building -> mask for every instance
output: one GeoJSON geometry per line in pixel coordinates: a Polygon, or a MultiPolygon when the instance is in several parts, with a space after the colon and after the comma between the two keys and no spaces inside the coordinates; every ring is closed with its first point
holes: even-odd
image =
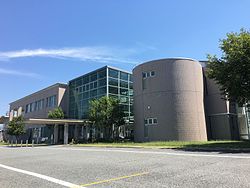
{"type": "Polygon", "coordinates": [[[209,139],[212,140],[238,140],[240,139],[238,119],[237,108],[237,104],[234,102],[230,102],[226,100],[224,100],[225,97],[221,95],[221,90],[220,92],[219,85],[213,80],[208,78],[207,75],[206,70],[207,72],[206,67],[203,67],[204,89],[204,96],[205,112],[206,118],[207,134],[209,139]]]}
{"type": "Polygon", "coordinates": [[[206,62],[185,58],[170,58],[146,62],[135,67],[133,71],[133,75],[129,72],[112,67],[106,66],[71,80],[66,84],[55,84],[11,103],[9,117],[10,121],[15,116],[24,115],[27,130],[28,129],[24,139],[35,140],[38,142],[57,143],[67,143],[72,140],[86,141],[93,135],[103,138],[103,133],[95,134],[96,130],[90,124],[88,120],[89,102],[94,99],[97,99],[103,96],[114,97],[120,100],[125,116],[124,118],[126,123],[120,131],[122,137],[130,138],[134,135],[136,141],[181,140],[185,141],[225,139],[229,140],[250,139],[250,131],[249,126],[250,122],[249,105],[240,108],[236,103],[225,101],[219,90],[219,86],[212,80],[207,77],[206,72],[206,62]],[[55,120],[48,119],[48,112],[57,107],[61,107],[65,114],[66,119],[60,120],[55,120]]]}
{"type": "Polygon", "coordinates": [[[55,84],[50,86],[34,93],[24,97],[16,101],[10,103],[10,121],[15,116],[23,115],[24,118],[47,118],[48,116],[48,112],[56,107],[60,107],[65,110],[64,111],[64,112],[67,116],[68,112],[67,107],[68,103],[66,91],[67,91],[67,84],[57,83],[55,84]]]}
{"type": "Polygon", "coordinates": [[[125,119],[126,125],[123,126],[121,131],[124,137],[132,137],[133,112],[132,114],[133,97],[132,74],[128,72],[112,67],[106,66],[99,69],[74,79],[65,84],[58,83],[36,92],[11,103],[10,104],[10,121],[13,117],[22,115],[25,120],[27,130],[27,134],[23,136],[23,139],[34,140],[38,142],[57,143],[67,143],[73,139],[76,140],[88,140],[90,136],[90,132],[95,132],[95,129],[90,128],[87,124],[88,119],[89,103],[91,100],[99,98],[103,96],[114,97],[121,101],[122,108],[125,114],[125,119]],[[62,108],[67,119],[61,120],[48,120],[48,112],[53,110],[57,107],[62,108]]]}
{"type": "MultiPolygon", "coordinates": [[[[9,119],[12,120],[14,117],[22,115],[24,118],[26,120],[34,118],[39,119],[48,119],[48,112],[58,107],[62,108],[66,116],[68,115],[68,93],[67,95],[68,84],[57,83],[20,99],[11,103],[10,104],[10,111],[9,115],[10,115],[9,119]]],[[[43,124],[30,124],[26,126],[28,132],[23,137],[23,139],[27,139],[30,141],[33,139],[41,141],[42,138],[45,141],[51,142],[51,136],[54,132],[52,126],[46,126],[46,122],[43,124]]],[[[59,140],[63,140],[62,134],[59,134],[59,140]]],[[[60,133],[64,130],[59,129],[60,133]]]]}
{"type": "Polygon", "coordinates": [[[133,72],[134,82],[134,102],[135,124],[135,141],[143,142],[144,141],[173,140],[180,140],[184,141],[199,140],[207,140],[203,97],[204,99],[203,86],[203,80],[202,67],[199,62],[189,59],[171,58],[151,61],[141,64],[134,68],[133,72]]]}
{"type": "Polygon", "coordinates": [[[239,131],[240,137],[241,139],[250,140],[250,102],[246,104],[241,107],[237,106],[237,115],[238,119],[239,131]]]}
{"type": "Polygon", "coordinates": [[[186,58],[170,58],[166,59],[156,60],[144,63],[134,68],[133,72],[134,80],[134,102],[135,124],[135,141],[169,140],[230,140],[249,139],[249,125],[250,121],[247,119],[249,115],[247,107],[239,108],[235,102],[226,101],[220,91],[219,86],[215,81],[207,77],[206,68],[207,61],[198,61],[186,58]]]}
{"type": "MultiPolygon", "coordinates": [[[[132,137],[131,132],[133,128],[132,126],[133,120],[133,113],[132,109],[133,101],[133,90],[132,73],[112,67],[106,66],[99,69],[81,76],[70,81],[69,82],[69,118],[76,119],[88,119],[89,103],[91,100],[99,98],[103,96],[114,97],[120,100],[123,110],[125,114],[125,121],[127,122],[127,126],[123,128],[123,137],[132,137]]],[[[90,130],[83,130],[89,134],[90,130]]],[[[89,128],[85,127],[87,129],[89,128]]]]}
{"type": "Polygon", "coordinates": [[[95,99],[99,98],[103,96],[114,97],[120,99],[127,119],[133,119],[132,107],[133,101],[133,88],[132,75],[130,72],[124,71],[110,66],[106,66],[99,69],[69,81],[69,117],[76,119],[87,119],[88,117],[89,101],[95,99]]]}

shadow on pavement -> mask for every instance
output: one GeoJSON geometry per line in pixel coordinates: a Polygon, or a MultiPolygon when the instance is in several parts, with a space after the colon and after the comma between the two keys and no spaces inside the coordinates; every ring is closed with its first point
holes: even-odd
{"type": "Polygon", "coordinates": [[[199,144],[192,144],[185,146],[181,147],[183,148],[177,148],[173,150],[199,152],[218,152],[223,154],[226,153],[250,153],[250,141],[242,141],[240,142],[233,142],[213,143],[206,143],[201,145],[199,144]]]}

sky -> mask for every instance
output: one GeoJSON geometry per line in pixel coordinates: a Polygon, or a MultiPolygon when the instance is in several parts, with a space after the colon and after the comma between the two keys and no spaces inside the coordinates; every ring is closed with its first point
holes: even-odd
{"type": "Polygon", "coordinates": [[[173,57],[186,57],[205,61],[208,54],[222,55],[219,46],[219,39],[225,38],[227,32],[238,32],[241,28],[250,29],[250,0],[244,0],[146,0],[76,0],[72,1],[66,0],[45,0],[41,1],[27,0],[23,1],[17,0],[1,0],[0,5],[0,81],[1,85],[0,98],[0,115],[4,115],[9,110],[9,103],[58,82],[66,83],[76,77],[106,65],[112,66],[130,71],[137,65],[150,60],[173,57]]]}

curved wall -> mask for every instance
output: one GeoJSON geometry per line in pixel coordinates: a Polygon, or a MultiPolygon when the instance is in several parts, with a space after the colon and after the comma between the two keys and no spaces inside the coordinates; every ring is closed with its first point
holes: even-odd
{"type": "Polygon", "coordinates": [[[207,140],[203,99],[203,81],[202,68],[199,62],[189,59],[162,59],[144,63],[134,68],[133,72],[134,84],[133,82],[134,92],[134,103],[135,125],[135,141],[140,141],[175,140],[191,141],[192,140],[207,140]],[[157,119],[157,123],[149,124],[145,125],[145,120],[153,118],[157,119]],[[147,77],[143,79],[143,73],[147,77]]]}

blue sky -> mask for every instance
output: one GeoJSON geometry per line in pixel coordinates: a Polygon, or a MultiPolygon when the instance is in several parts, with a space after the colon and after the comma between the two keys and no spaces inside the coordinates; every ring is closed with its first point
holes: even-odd
{"type": "Polygon", "coordinates": [[[227,32],[238,31],[243,27],[249,30],[250,26],[250,1],[246,0],[171,0],[107,0],[103,1],[97,0],[45,0],[41,1],[27,0],[23,1],[17,0],[1,0],[0,5],[0,79],[1,83],[0,102],[0,116],[8,110],[8,103],[57,82],[66,82],[73,78],[105,65],[109,65],[131,71],[134,66],[148,60],[171,57],[188,57],[200,60],[206,59],[206,53],[221,55],[218,47],[220,38],[224,38],[227,32]]]}

